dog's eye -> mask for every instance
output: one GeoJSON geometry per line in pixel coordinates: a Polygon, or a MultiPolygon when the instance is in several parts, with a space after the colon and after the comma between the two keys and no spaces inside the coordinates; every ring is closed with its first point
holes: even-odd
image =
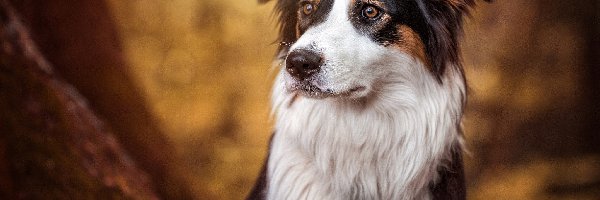
{"type": "Polygon", "coordinates": [[[302,10],[303,14],[307,15],[311,15],[314,11],[315,10],[315,6],[311,3],[306,3],[302,6],[302,10]]]}
{"type": "Polygon", "coordinates": [[[363,7],[362,12],[363,17],[373,20],[379,18],[381,14],[380,10],[374,6],[370,5],[365,5],[367,6],[363,7]]]}

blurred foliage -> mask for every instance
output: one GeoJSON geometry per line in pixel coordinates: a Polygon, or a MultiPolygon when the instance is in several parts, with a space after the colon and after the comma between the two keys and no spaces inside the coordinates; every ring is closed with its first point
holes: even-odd
{"type": "MultiPolygon", "coordinates": [[[[596,144],[588,138],[590,129],[585,128],[586,119],[584,106],[588,99],[582,89],[584,84],[586,44],[580,31],[581,26],[561,11],[577,14],[572,5],[564,7],[554,4],[544,7],[544,0],[532,1],[499,1],[493,4],[481,4],[467,21],[464,49],[466,70],[471,89],[470,101],[465,120],[467,143],[472,154],[467,160],[470,199],[592,199],[597,198],[600,180],[600,156],[586,144],[596,144]]],[[[125,52],[133,68],[134,76],[145,92],[155,114],[160,120],[161,126],[175,144],[189,175],[189,180],[198,194],[210,193],[213,199],[242,199],[252,186],[262,164],[271,130],[269,115],[269,93],[273,75],[271,63],[276,47],[276,21],[272,12],[272,4],[258,5],[257,1],[222,0],[130,0],[124,1],[110,0],[125,47],[125,52]]]]}
{"type": "Polygon", "coordinates": [[[595,59],[599,56],[596,49],[598,28],[598,12],[597,1],[582,1],[574,2],[537,0],[531,1],[508,1],[497,1],[490,5],[480,5],[471,19],[467,20],[466,39],[463,44],[467,76],[471,92],[464,123],[468,147],[472,154],[467,160],[467,178],[471,199],[598,199],[600,195],[600,146],[597,102],[599,97],[595,91],[600,83],[595,59]]]}
{"type": "Polygon", "coordinates": [[[226,199],[242,199],[252,186],[263,162],[271,129],[269,117],[269,99],[271,79],[271,64],[276,46],[271,44],[277,39],[275,33],[276,27],[271,12],[271,6],[258,6],[257,1],[219,0],[175,0],[171,1],[149,0],[139,0],[121,1],[109,1],[112,7],[123,38],[125,53],[134,69],[134,76],[145,92],[154,112],[161,122],[164,132],[168,133],[189,172],[189,180],[198,194],[212,193],[213,198],[226,199]]]}

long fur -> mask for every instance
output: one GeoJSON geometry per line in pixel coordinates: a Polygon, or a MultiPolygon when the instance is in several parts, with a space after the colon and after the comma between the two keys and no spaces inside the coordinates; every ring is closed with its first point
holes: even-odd
{"type": "MultiPolygon", "coordinates": [[[[454,145],[460,145],[459,125],[463,102],[464,86],[459,77],[454,80],[445,79],[453,84],[441,86],[434,79],[415,85],[398,84],[379,92],[373,105],[355,105],[353,102],[338,102],[334,100],[318,100],[303,98],[296,100],[292,107],[286,107],[294,97],[286,94],[281,85],[277,85],[274,91],[274,102],[277,108],[276,115],[277,120],[276,129],[278,133],[274,137],[269,160],[268,175],[269,180],[268,193],[269,199],[430,199],[428,187],[432,180],[436,179],[437,168],[448,155],[454,145]],[[373,107],[365,110],[365,106],[373,107]]],[[[428,72],[422,71],[415,74],[428,72]]]]}

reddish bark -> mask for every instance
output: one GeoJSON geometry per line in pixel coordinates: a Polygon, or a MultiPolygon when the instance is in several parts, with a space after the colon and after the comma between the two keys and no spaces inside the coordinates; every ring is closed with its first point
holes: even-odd
{"type": "Polygon", "coordinates": [[[103,1],[44,1],[29,5],[33,1],[18,1],[19,8],[27,14],[23,21],[33,29],[33,36],[28,33],[17,16],[19,9],[12,9],[6,0],[1,0],[0,8],[0,199],[191,199],[191,194],[176,172],[176,168],[171,165],[173,151],[147,111],[143,100],[128,77],[117,39],[115,30],[103,1]],[[35,42],[40,42],[42,48],[39,52],[35,42]],[[106,124],[101,118],[107,119],[106,124]]]}
{"type": "Polygon", "coordinates": [[[140,163],[140,167],[149,173],[160,194],[170,199],[191,199],[192,195],[188,189],[174,158],[174,150],[166,137],[157,125],[156,121],[148,111],[148,107],[142,94],[135,85],[130,75],[129,68],[122,54],[122,48],[112,16],[105,1],[89,0],[70,1],[58,0],[37,1],[33,0],[13,0],[16,10],[22,15],[25,25],[30,28],[32,38],[39,46],[41,51],[59,74],[87,98],[90,108],[111,127],[117,137],[127,151],[131,153],[132,158],[140,163]]]}
{"type": "Polygon", "coordinates": [[[30,199],[61,198],[81,199],[94,198],[117,198],[154,199],[158,198],[147,175],[138,168],[107,128],[93,113],[87,106],[85,101],[75,89],[54,73],[53,69],[38,51],[24,28],[17,19],[12,9],[3,1],[1,5],[0,37],[2,50],[0,54],[0,93],[1,123],[2,151],[0,155],[3,160],[1,182],[9,186],[3,188],[7,198],[30,199]]]}

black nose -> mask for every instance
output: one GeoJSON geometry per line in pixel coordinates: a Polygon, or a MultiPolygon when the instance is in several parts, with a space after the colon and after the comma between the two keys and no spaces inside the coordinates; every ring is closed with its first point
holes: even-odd
{"type": "Polygon", "coordinates": [[[290,75],[300,80],[303,80],[309,77],[319,71],[322,60],[321,55],[311,50],[299,49],[300,50],[295,50],[290,53],[289,54],[286,59],[286,69],[290,75]]]}

